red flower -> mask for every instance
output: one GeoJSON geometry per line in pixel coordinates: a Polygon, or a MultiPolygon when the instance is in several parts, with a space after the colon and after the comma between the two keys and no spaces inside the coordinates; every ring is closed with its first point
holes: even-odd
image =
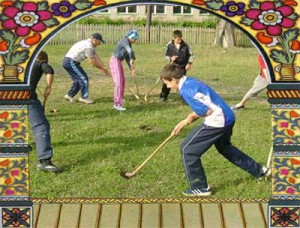
{"type": "Polygon", "coordinates": [[[251,26],[254,30],[262,30],[266,29],[266,32],[271,36],[277,36],[281,34],[282,32],[282,27],[286,28],[290,28],[295,26],[295,21],[287,17],[294,13],[294,9],[290,6],[286,5],[278,7],[276,7],[274,3],[270,1],[265,1],[260,4],[259,9],[252,9],[248,10],[245,14],[249,19],[254,20],[251,26]]]}
{"type": "Polygon", "coordinates": [[[204,5],[205,3],[205,1],[201,0],[193,0],[192,3],[193,4],[200,5],[204,5]]]}
{"type": "Polygon", "coordinates": [[[3,9],[3,15],[9,18],[5,20],[4,20],[2,25],[6,29],[10,30],[15,29],[16,34],[23,37],[28,35],[30,32],[32,30],[36,32],[41,32],[47,29],[47,25],[43,22],[52,18],[52,14],[50,11],[46,10],[38,10],[38,6],[36,3],[32,2],[27,2],[22,5],[21,9],[14,6],[9,6],[3,9]]]}
{"type": "Polygon", "coordinates": [[[0,118],[4,119],[8,117],[9,115],[9,113],[7,112],[2,112],[4,113],[0,113],[0,118]]]}
{"type": "Polygon", "coordinates": [[[7,159],[5,160],[0,162],[0,166],[5,166],[9,165],[10,162],[9,159],[7,159]]]}
{"type": "Polygon", "coordinates": [[[300,116],[299,115],[298,113],[294,111],[290,111],[290,116],[295,118],[300,116]]]}

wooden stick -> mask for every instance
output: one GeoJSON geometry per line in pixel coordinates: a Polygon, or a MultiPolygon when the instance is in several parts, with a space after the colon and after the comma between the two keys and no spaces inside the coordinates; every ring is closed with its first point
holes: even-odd
{"type": "Polygon", "coordinates": [[[160,144],[153,153],[151,153],[149,157],[137,167],[134,171],[130,173],[131,172],[127,172],[126,171],[125,176],[129,179],[136,175],[136,174],[150,159],[165,145],[168,141],[174,137],[175,136],[171,134],[171,135],[160,144]]]}

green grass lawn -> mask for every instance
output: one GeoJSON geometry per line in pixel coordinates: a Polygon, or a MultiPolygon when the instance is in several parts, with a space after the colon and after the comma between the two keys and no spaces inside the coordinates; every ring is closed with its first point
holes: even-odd
{"type": "MultiPolygon", "coordinates": [[[[113,84],[112,79],[102,74],[99,70],[92,68],[86,63],[82,65],[90,77],[90,96],[97,102],[91,105],[85,105],[78,102],[68,103],[63,98],[71,84],[71,80],[61,65],[62,59],[70,46],[45,46],[44,50],[48,52],[50,59],[50,64],[54,67],[56,75],[51,96],[47,102],[47,115],[51,125],[52,142],[54,150],[53,162],[64,168],[64,172],[60,174],[51,174],[37,171],[35,167],[37,159],[33,140],[30,134],[30,145],[34,148],[30,155],[30,197],[69,198],[81,197],[112,198],[157,198],[182,197],[182,191],[187,188],[179,147],[181,142],[194,127],[201,123],[201,119],[184,129],[180,135],[173,139],[141,169],[137,176],[130,180],[126,180],[119,175],[121,171],[132,171],[152,153],[162,141],[167,138],[175,125],[190,113],[190,108],[184,104],[178,94],[174,91],[170,94],[168,102],[164,103],[160,102],[158,97],[161,87],[161,83],[152,91],[147,104],[137,100],[129,93],[125,92],[125,107],[129,109],[125,112],[118,112],[112,109],[113,105],[113,84]],[[57,109],[58,113],[49,113],[53,109],[57,109]]],[[[252,85],[253,80],[259,72],[259,67],[257,61],[257,50],[253,48],[234,48],[225,50],[221,48],[198,46],[192,46],[195,56],[195,60],[190,71],[189,75],[199,78],[211,86],[231,105],[237,103],[252,85]]],[[[247,173],[234,166],[217,153],[216,149],[213,147],[203,155],[202,160],[207,176],[210,185],[216,198],[268,198],[271,193],[271,185],[270,181],[259,182],[247,173]]],[[[262,164],[266,163],[271,144],[271,123],[270,108],[266,98],[266,93],[262,92],[256,99],[247,102],[245,110],[241,110],[236,113],[236,123],[232,140],[233,144],[262,164]]],[[[136,63],[137,79],[142,95],[146,93],[156,81],[162,68],[166,63],[164,57],[165,46],[153,45],[137,45],[133,46],[137,57],[136,63]]],[[[110,45],[104,45],[97,48],[98,53],[107,65],[114,46],[110,45]]],[[[135,90],[134,82],[127,72],[126,87],[135,90]]],[[[45,84],[43,80],[39,85],[42,90],[45,84]]]]}

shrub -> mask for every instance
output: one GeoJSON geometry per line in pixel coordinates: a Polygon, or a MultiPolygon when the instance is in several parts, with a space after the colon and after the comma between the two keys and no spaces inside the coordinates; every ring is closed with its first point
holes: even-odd
{"type": "MultiPolygon", "coordinates": [[[[146,19],[143,19],[135,20],[131,22],[126,22],[125,20],[121,19],[116,19],[114,20],[107,17],[99,18],[92,17],[88,17],[79,20],[79,24],[84,24],[105,25],[117,25],[132,24],[135,26],[146,26],[146,19]]],[[[195,27],[212,28],[216,28],[218,22],[214,19],[209,19],[211,20],[207,20],[200,22],[187,21],[177,22],[166,21],[166,22],[156,20],[152,20],[151,26],[160,26],[165,27],[169,26],[188,27],[195,27]]]]}

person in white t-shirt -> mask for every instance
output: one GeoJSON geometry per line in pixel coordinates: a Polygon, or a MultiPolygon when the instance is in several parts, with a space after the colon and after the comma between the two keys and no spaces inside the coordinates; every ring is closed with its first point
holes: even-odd
{"type": "Polygon", "coordinates": [[[104,73],[110,77],[110,73],[103,63],[99,56],[96,53],[95,48],[102,43],[106,43],[105,42],[102,37],[99,33],[93,33],[90,39],[83,40],[76,43],[70,48],[63,60],[63,66],[70,76],[73,82],[70,89],[64,98],[71,102],[75,101],[74,100],[74,96],[81,90],[81,96],[78,100],[83,103],[90,104],[94,102],[93,100],[89,98],[89,81],[88,77],[86,73],[80,65],[80,63],[88,58],[91,65],[99,69],[104,73]]]}

